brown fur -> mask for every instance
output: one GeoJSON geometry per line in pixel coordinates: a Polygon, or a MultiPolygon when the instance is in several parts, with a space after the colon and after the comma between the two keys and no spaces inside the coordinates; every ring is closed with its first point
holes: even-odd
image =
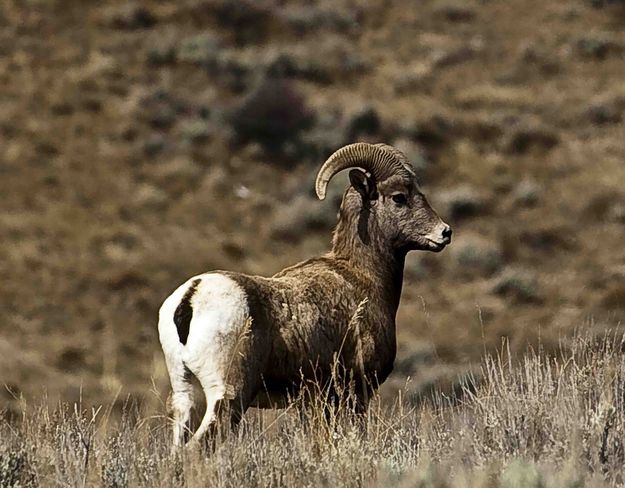
{"type": "Polygon", "coordinates": [[[275,399],[296,392],[303,381],[316,380],[328,384],[336,357],[344,374],[353,376],[361,386],[355,390],[360,393],[363,407],[369,392],[383,382],[392,370],[396,352],[396,332],[395,319],[402,287],[404,260],[408,251],[416,249],[440,251],[449,241],[450,231],[432,209],[419,189],[415,178],[406,179],[393,176],[378,184],[363,173],[361,177],[369,189],[350,187],[344,195],[334,236],[332,250],[324,256],[305,261],[283,270],[270,278],[223,272],[244,288],[247,294],[252,322],[249,346],[228,380],[237,391],[244,411],[256,394],[258,406],[268,406],[267,398],[275,399]],[[448,230],[442,246],[435,247],[423,237],[442,226],[448,230]],[[349,326],[358,307],[366,299],[357,327],[349,326]],[[399,205],[391,198],[397,191],[407,196],[407,205],[399,205]]]}

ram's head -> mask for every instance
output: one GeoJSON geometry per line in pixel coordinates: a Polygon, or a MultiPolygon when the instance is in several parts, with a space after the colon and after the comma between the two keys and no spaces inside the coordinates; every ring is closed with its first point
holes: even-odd
{"type": "Polygon", "coordinates": [[[385,246],[389,246],[398,251],[423,250],[438,252],[451,242],[452,229],[435,212],[420,189],[414,170],[405,155],[394,147],[384,144],[355,143],[344,147],[335,152],[324,164],[318,174],[316,182],[316,191],[319,198],[324,200],[329,180],[340,171],[351,168],[349,175],[351,186],[345,194],[342,205],[342,211],[350,213],[357,212],[359,220],[359,234],[363,240],[374,240],[385,246]]]}

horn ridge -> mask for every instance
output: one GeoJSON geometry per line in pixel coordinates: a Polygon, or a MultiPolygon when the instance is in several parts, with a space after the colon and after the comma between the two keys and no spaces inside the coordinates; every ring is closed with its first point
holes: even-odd
{"type": "MultiPolygon", "coordinates": [[[[382,147],[378,144],[373,144],[358,142],[343,147],[334,152],[321,167],[317,176],[315,184],[316,193],[321,201],[325,198],[328,183],[334,175],[347,168],[357,167],[369,172],[377,181],[382,181],[396,173],[414,173],[407,169],[405,164],[396,153],[388,150],[391,146],[382,147]]],[[[395,150],[402,155],[406,159],[400,151],[395,150]]]]}
{"type": "Polygon", "coordinates": [[[397,159],[412,176],[416,176],[414,169],[410,161],[407,157],[402,151],[395,147],[384,143],[377,143],[376,146],[384,149],[393,154],[397,159]]]}

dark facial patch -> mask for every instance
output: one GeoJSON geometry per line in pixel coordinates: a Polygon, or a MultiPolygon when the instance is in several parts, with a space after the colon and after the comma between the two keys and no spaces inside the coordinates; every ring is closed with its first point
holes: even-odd
{"type": "Polygon", "coordinates": [[[174,317],[173,319],[176,326],[180,341],[184,346],[186,344],[189,333],[190,323],[193,314],[193,310],[191,304],[191,299],[202,279],[196,279],[192,281],[191,285],[186,291],[174,313],[174,317]]]}

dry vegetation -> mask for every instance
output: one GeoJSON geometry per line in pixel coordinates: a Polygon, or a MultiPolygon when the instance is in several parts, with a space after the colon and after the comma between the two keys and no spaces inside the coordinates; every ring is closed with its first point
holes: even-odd
{"type": "Polygon", "coordinates": [[[351,486],[492,487],[513,488],[622,486],[625,457],[625,363],[623,335],[612,333],[598,337],[585,330],[564,343],[555,357],[532,349],[514,366],[506,343],[498,356],[486,356],[479,371],[482,380],[467,379],[453,396],[435,393],[418,407],[407,407],[400,397],[393,405],[376,402],[363,419],[346,411],[344,406],[330,407],[316,396],[279,413],[253,413],[244,420],[237,433],[224,437],[211,457],[192,449],[176,455],[170,453],[170,436],[163,418],[146,418],[140,408],[127,405],[121,421],[111,422],[108,411],[100,409],[85,411],[78,405],[63,405],[55,410],[23,406],[23,416],[10,424],[0,424],[0,486],[232,486],[351,486]],[[326,423],[324,410],[331,409],[326,423]]]}

